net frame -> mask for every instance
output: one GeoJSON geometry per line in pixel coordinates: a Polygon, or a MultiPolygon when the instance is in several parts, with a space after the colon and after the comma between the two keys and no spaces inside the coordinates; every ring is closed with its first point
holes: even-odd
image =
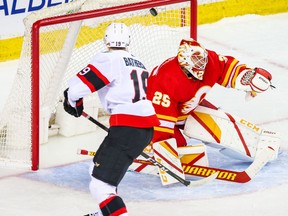
{"type": "MultiPolygon", "coordinates": [[[[69,22],[77,22],[83,20],[92,18],[105,16],[127,12],[130,12],[145,9],[162,6],[181,3],[182,2],[190,2],[190,36],[197,39],[197,0],[147,0],[141,2],[135,3],[131,3],[115,6],[80,12],[76,12],[71,14],[57,16],[40,19],[30,24],[32,29],[31,34],[31,103],[31,169],[35,171],[39,169],[40,135],[40,90],[40,30],[42,27],[69,22]]],[[[85,2],[85,0],[78,0],[81,1],[85,2]]],[[[77,3],[78,1],[74,2],[77,3]]]]}

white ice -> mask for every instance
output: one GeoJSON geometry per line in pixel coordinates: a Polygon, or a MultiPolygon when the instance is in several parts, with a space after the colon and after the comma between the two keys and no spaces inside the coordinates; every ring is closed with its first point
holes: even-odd
{"type": "MultiPolygon", "coordinates": [[[[245,93],[229,89],[224,89],[218,86],[207,96],[209,100],[216,104],[226,111],[248,119],[252,122],[266,128],[280,133],[284,149],[287,148],[288,140],[288,102],[287,98],[288,92],[288,13],[267,16],[249,15],[224,19],[216,23],[198,26],[198,39],[205,47],[226,55],[231,55],[252,67],[263,67],[272,73],[273,77],[272,83],[276,88],[256,97],[248,102],[244,100],[245,93]]],[[[163,216],[184,215],[207,216],[286,216],[288,211],[287,201],[288,197],[288,155],[286,151],[279,155],[279,159],[270,163],[249,183],[239,184],[221,181],[215,181],[207,185],[193,189],[189,189],[180,184],[163,187],[158,177],[128,172],[119,187],[119,193],[126,202],[130,216],[159,215],[163,216]]],[[[95,211],[97,208],[88,190],[89,177],[87,171],[89,158],[75,154],[77,147],[93,149],[93,146],[101,141],[105,133],[99,129],[97,133],[92,134],[84,139],[82,136],[63,139],[58,137],[51,138],[48,144],[41,145],[40,160],[40,170],[36,172],[19,170],[8,168],[0,168],[0,214],[7,216],[56,216],[65,215],[78,216],[95,211]]],[[[16,70],[18,61],[0,63],[0,111],[7,99],[16,70]]],[[[247,165],[225,157],[214,150],[208,148],[212,164],[226,166],[230,169],[244,169],[247,165]]]]}

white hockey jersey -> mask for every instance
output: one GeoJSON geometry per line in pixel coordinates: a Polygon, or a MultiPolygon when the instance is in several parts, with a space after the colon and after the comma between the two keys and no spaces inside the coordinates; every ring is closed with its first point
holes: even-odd
{"type": "Polygon", "coordinates": [[[146,91],[147,81],[149,74],[144,65],[139,59],[124,50],[113,50],[115,51],[105,52],[97,54],[87,66],[79,72],[76,76],[69,80],[69,86],[68,95],[69,103],[74,107],[76,101],[96,91],[98,94],[103,107],[107,112],[111,114],[110,119],[110,126],[118,126],[147,127],[151,127],[159,125],[159,121],[156,115],[151,101],[146,99],[146,91]]]}

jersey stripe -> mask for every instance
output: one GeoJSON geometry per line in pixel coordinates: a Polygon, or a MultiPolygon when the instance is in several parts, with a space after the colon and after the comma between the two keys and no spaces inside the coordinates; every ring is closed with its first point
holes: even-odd
{"type": "Polygon", "coordinates": [[[159,121],[155,114],[154,115],[146,116],[138,116],[126,114],[112,114],[109,120],[110,126],[128,126],[142,128],[147,128],[151,127],[158,126],[160,122],[159,121]]]}
{"type": "Polygon", "coordinates": [[[172,129],[161,127],[154,127],[154,130],[160,132],[164,132],[172,134],[174,134],[174,130],[172,129]]]}
{"type": "Polygon", "coordinates": [[[92,92],[94,92],[100,89],[106,85],[109,84],[109,80],[96,68],[92,65],[90,64],[87,66],[90,70],[88,72],[84,73],[82,71],[77,74],[77,76],[81,79],[83,83],[87,85],[91,91],[92,92]]]}
{"type": "Polygon", "coordinates": [[[172,116],[162,115],[161,114],[157,114],[157,117],[160,119],[167,120],[175,122],[177,121],[177,118],[172,116]]]}
{"type": "Polygon", "coordinates": [[[235,66],[238,62],[238,60],[234,59],[233,60],[229,66],[229,67],[226,73],[225,77],[223,81],[220,85],[225,86],[227,86],[228,82],[232,72],[233,72],[233,70],[235,66]]]}
{"type": "Polygon", "coordinates": [[[236,68],[235,74],[234,74],[232,79],[231,86],[232,88],[236,88],[235,87],[236,80],[241,70],[242,72],[245,68],[246,70],[246,65],[244,64],[240,65],[239,64],[236,68]]]}

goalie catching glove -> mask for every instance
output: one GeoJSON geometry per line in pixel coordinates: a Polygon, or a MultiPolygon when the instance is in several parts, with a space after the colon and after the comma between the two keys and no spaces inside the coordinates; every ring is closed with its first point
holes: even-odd
{"type": "Polygon", "coordinates": [[[68,94],[68,87],[64,92],[64,100],[63,104],[64,106],[64,110],[71,115],[75,116],[76,117],[80,117],[82,115],[83,109],[83,98],[81,98],[75,102],[75,107],[74,107],[69,103],[68,94]]]}
{"type": "Polygon", "coordinates": [[[265,91],[270,87],[276,88],[272,84],[271,86],[272,75],[267,71],[265,69],[259,68],[249,69],[249,68],[245,70],[237,77],[235,85],[236,90],[237,89],[247,91],[245,92],[250,92],[256,96],[256,93],[261,93],[265,91]]]}

